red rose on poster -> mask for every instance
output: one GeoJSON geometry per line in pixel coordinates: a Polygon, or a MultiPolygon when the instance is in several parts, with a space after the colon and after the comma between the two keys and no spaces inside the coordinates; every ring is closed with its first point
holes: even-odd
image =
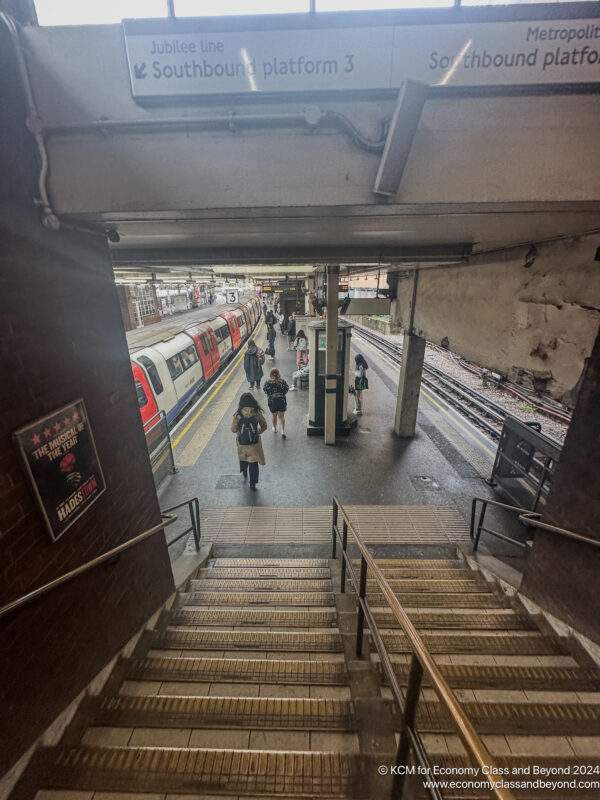
{"type": "Polygon", "coordinates": [[[60,462],[60,469],[63,473],[67,473],[71,472],[74,468],[75,464],[75,456],[71,453],[67,453],[60,462]]]}

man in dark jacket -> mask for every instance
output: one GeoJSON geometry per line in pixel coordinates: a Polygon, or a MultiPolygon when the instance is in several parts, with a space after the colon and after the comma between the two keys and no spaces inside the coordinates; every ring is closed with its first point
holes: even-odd
{"type": "Polygon", "coordinates": [[[272,309],[269,309],[266,314],[265,318],[265,322],[269,325],[274,325],[276,321],[276,317],[272,309]]]}
{"type": "Polygon", "coordinates": [[[255,384],[257,389],[259,389],[261,380],[263,376],[262,364],[265,358],[264,351],[258,348],[254,340],[250,339],[248,342],[248,347],[244,357],[244,367],[246,375],[250,388],[253,389],[255,384]]]}
{"type": "Polygon", "coordinates": [[[288,322],[288,327],[287,331],[288,339],[288,350],[292,350],[293,343],[296,336],[296,325],[295,314],[293,313],[290,318],[288,322]]]}

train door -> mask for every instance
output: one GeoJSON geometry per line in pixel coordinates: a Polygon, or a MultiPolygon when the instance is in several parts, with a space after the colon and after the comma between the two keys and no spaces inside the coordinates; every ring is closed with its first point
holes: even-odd
{"type": "Polygon", "coordinates": [[[195,341],[200,357],[205,377],[208,380],[218,369],[220,365],[220,359],[217,344],[211,330],[203,325],[197,325],[187,328],[185,332],[195,341]]]}
{"type": "Polygon", "coordinates": [[[216,319],[212,320],[208,324],[216,341],[221,365],[226,363],[233,353],[233,346],[229,326],[225,320],[221,317],[217,317],[216,319]]]}
{"type": "Polygon", "coordinates": [[[235,315],[230,311],[226,311],[219,315],[225,319],[229,327],[234,351],[240,347],[241,343],[241,337],[238,322],[235,315]]]}
{"type": "Polygon", "coordinates": [[[158,406],[148,380],[143,370],[139,365],[132,361],[131,364],[142,421],[144,427],[158,412],[158,406]]]}
{"type": "Polygon", "coordinates": [[[253,330],[254,324],[253,316],[251,307],[249,304],[245,304],[239,307],[243,314],[244,318],[246,322],[247,334],[249,335],[252,330],[253,330]]]}
{"type": "Polygon", "coordinates": [[[234,311],[234,315],[237,320],[240,333],[240,341],[242,342],[246,340],[248,336],[251,329],[251,325],[249,325],[248,320],[244,312],[241,308],[234,311]]]}

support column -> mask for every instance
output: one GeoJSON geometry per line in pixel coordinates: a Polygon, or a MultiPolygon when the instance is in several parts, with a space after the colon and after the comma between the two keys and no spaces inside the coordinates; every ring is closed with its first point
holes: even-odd
{"type": "Polygon", "coordinates": [[[402,364],[399,379],[398,391],[394,430],[397,435],[404,438],[412,438],[415,432],[426,339],[413,333],[419,273],[415,270],[412,275],[412,290],[409,307],[407,311],[403,344],[402,364]]]}
{"type": "Polygon", "coordinates": [[[336,432],[336,404],[337,382],[336,378],[338,341],[338,305],[339,283],[339,265],[327,266],[327,302],[326,325],[326,361],[325,402],[325,444],[335,444],[336,432]]]}
{"type": "Polygon", "coordinates": [[[405,332],[403,339],[403,346],[402,363],[399,381],[394,430],[399,437],[412,438],[415,433],[418,405],[426,340],[419,336],[405,332]]]}

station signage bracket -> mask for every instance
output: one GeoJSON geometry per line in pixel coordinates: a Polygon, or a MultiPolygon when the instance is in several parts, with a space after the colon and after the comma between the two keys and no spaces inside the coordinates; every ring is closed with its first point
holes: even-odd
{"type": "Polygon", "coordinates": [[[91,506],[104,493],[106,486],[84,402],[78,399],[22,427],[13,433],[13,439],[17,447],[34,495],[53,542],[57,541],[91,506]]]}
{"type": "Polygon", "coordinates": [[[397,25],[374,25],[361,27],[230,30],[200,30],[172,20],[161,28],[138,19],[123,21],[124,41],[133,100],[141,104],[163,103],[231,96],[254,98],[267,95],[312,95],[321,93],[397,91],[407,79],[440,89],[489,89],[495,87],[591,86],[600,84],[600,18],[577,18],[397,25]]]}

